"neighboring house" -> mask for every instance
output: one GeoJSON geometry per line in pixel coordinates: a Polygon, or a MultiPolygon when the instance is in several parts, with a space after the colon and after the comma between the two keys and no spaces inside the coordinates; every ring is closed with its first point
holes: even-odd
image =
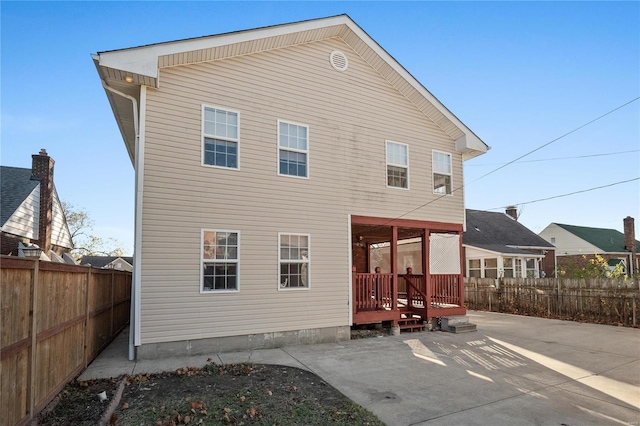
{"type": "Polygon", "coordinates": [[[105,256],[84,256],[79,263],[82,265],[90,265],[95,268],[120,270],[132,272],[133,268],[133,257],[105,256]]]}
{"type": "Polygon", "coordinates": [[[463,235],[463,242],[465,262],[465,276],[469,277],[490,278],[525,278],[554,277],[555,271],[555,247],[517,221],[517,216],[515,208],[508,208],[505,213],[501,212],[492,212],[466,209],[466,231],[463,235]]]}
{"type": "Polygon", "coordinates": [[[68,254],[72,246],[71,235],[67,225],[61,203],[55,188],[53,176],[54,170],[54,161],[43,148],[38,155],[32,155],[32,169],[4,166],[0,166],[0,192],[1,254],[21,256],[25,253],[22,249],[34,245],[38,246],[42,251],[41,259],[62,262],[72,261],[68,254]]]}
{"type": "Polygon", "coordinates": [[[558,269],[562,269],[568,265],[580,265],[598,254],[608,261],[610,271],[620,264],[625,274],[631,275],[640,271],[640,266],[637,253],[640,249],[640,242],[635,239],[634,218],[628,216],[623,221],[624,234],[614,229],[595,228],[554,223],[549,224],[539,235],[547,241],[556,246],[558,269]]]}
{"type": "Polygon", "coordinates": [[[464,221],[464,196],[462,188],[464,160],[483,154],[489,147],[483,142],[345,14],[340,16],[99,53],[93,59],[136,172],[136,203],[132,335],[139,359],[181,353],[196,353],[347,339],[353,323],[388,321],[398,324],[402,314],[411,311],[425,318],[464,314],[460,239],[464,221]],[[396,256],[398,241],[421,237],[423,274],[412,277],[412,295],[398,293],[401,272],[396,256]],[[394,248],[389,272],[377,275],[369,272],[369,247],[385,242],[394,248]]]}

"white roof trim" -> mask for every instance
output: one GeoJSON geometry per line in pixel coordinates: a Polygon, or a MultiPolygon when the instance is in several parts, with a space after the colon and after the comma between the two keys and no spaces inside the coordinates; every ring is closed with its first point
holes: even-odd
{"type": "Polygon", "coordinates": [[[217,47],[232,44],[245,42],[263,38],[282,36],[301,31],[313,30],[330,26],[346,24],[350,27],[356,26],[354,22],[344,15],[327,18],[280,25],[218,35],[207,36],[198,38],[174,41],[131,48],[103,52],[99,52],[97,56],[99,65],[143,75],[153,78],[158,78],[158,57],[173,54],[217,47]]]}
{"type": "MultiPolygon", "coordinates": [[[[455,139],[456,151],[462,153],[463,159],[468,160],[491,149],[450,111],[417,80],[347,15],[330,17],[222,34],[103,52],[92,56],[103,79],[110,75],[116,81],[124,81],[124,77],[132,77],[135,84],[159,86],[159,70],[162,57],[185,53],[184,58],[178,64],[197,62],[196,58],[189,61],[190,53],[230,45],[280,37],[303,32],[343,26],[343,30],[333,36],[339,37],[357,51],[357,47],[345,40],[349,38],[349,31],[359,38],[363,43],[439,113],[441,117],[433,117],[419,106],[415,105],[455,139]]],[[[405,93],[398,88],[411,102],[419,102],[409,93],[405,93]]],[[[303,38],[299,43],[314,41],[315,40],[303,38]]],[[[383,70],[375,68],[383,75],[383,70]]],[[[390,81],[394,87],[398,87],[390,81]]]]}

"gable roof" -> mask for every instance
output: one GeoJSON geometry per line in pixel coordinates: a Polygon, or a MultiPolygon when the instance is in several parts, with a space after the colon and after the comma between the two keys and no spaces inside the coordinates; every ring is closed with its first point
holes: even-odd
{"type": "Polygon", "coordinates": [[[500,253],[521,254],[532,254],[522,249],[524,247],[553,250],[555,247],[520,223],[504,213],[500,212],[492,212],[466,209],[466,218],[467,230],[463,234],[462,240],[464,245],[480,248],[500,253]]]}
{"type": "Polygon", "coordinates": [[[106,266],[114,261],[118,259],[121,259],[133,266],[133,257],[121,256],[85,256],[80,260],[80,265],[90,265],[95,268],[102,268],[106,266]]]}
{"type": "Polygon", "coordinates": [[[41,181],[37,178],[32,178],[32,173],[31,169],[5,166],[0,166],[0,226],[3,226],[23,202],[32,192],[41,181]]]}
{"type": "Polygon", "coordinates": [[[465,125],[388,53],[379,45],[348,16],[344,14],[336,16],[222,34],[102,52],[92,56],[132,161],[135,155],[135,140],[137,129],[137,104],[131,101],[139,102],[141,85],[160,88],[159,68],[213,61],[334,38],[340,38],[393,86],[455,141],[456,150],[462,153],[464,159],[472,158],[487,151],[489,147],[465,125]]]}
{"type": "MultiPolygon", "coordinates": [[[[629,251],[625,248],[624,239],[624,234],[614,229],[594,228],[555,223],[557,226],[578,237],[592,245],[597,247],[605,253],[623,253],[629,251]]],[[[640,252],[640,242],[636,239],[636,252],[640,252]]]]}

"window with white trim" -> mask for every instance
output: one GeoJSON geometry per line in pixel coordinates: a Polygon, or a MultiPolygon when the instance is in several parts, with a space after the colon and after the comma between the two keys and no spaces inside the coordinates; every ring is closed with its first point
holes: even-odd
{"type": "Polygon", "coordinates": [[[296,288],[309,288],[309,265],[310,261],[309,250],[309,235],[303,234],[291,234],[279,233],[279,285],[280,289],[296,288]]]}
{"type": "Polygon", "coordinates": [[[433,184],[433,192],[437,194],[452,194],[452,165],[451,154],[436,151],[432,151],[433,184]]]}
{"type": "Polygon", "coordinates": [[[538,278],[539,276],[538,266],[538,262],[536,259],[528,258],[530,259],[526,259],[526,277],[529,278],[538,278]]]}
{"type": "Polygon", "coordinates": [[[305,178],[308,177],[308,126],[278,120],[278,174],[305,178]]]}
{"type": "Polygon", "coordinates": [[[203,123],[202,127],[203,137],[203,164],[218,167],[238,169],[239,145],[239,113],[234,111],[225,110],[213,107],[203,106],[203,123]]]}
{"type": "Polygon", "coordinates": [[[468,262],[468,276],[470,277],[481,278],[482,276],[481,259],[469,259],[468,262]]]}
{"type": "Polygon", "coordinates": [[[489,259],[484,259],[484,278],[498,278],[497,258],[487,258],[489,259]]]}
{"type": "Polygon", "coordinates": [[[408,189],[408,145],[389,141],[386,141],[386,148],[387,180],[387,186],[408,189]]]}
{"type": "Polygon", "coordinates": [[[238,291],[239,254],[239,231],[202,230],[202,292],[219,291],[238,291]]]}

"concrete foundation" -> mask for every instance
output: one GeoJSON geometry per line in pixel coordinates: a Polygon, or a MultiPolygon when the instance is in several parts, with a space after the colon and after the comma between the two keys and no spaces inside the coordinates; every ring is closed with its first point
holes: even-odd
{"type": "Polygon", "coordinates": [[[173,342],[149,343],[136,347],[136,360],[149,360],[167,358],[242,351],[258,349],[269,349],[288,346],[345,341],[350,339],[350,326],[345,326],[267,333],[211,338],[173,342]]]}

